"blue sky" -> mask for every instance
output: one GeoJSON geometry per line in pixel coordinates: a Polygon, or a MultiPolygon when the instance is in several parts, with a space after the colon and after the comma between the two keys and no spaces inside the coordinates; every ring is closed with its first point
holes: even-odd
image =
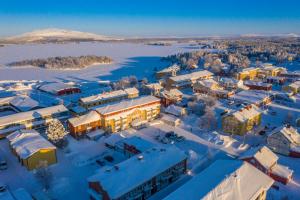
{"type": "Polygon", "coordinates": [[[4,36],[13,35],[38,29],[49,28],[61,28],[85,31],[108,35],[123,36],[190,36],[213,35],[229,35],[253,33],[264,34],[287,33],[300,33],[300,0],[190,0],[4,0],[0,2],[0,36],[4,36]]]}

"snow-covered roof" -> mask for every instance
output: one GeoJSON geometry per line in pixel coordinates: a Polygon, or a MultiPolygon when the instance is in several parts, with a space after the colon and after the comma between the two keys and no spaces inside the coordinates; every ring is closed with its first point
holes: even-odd
{"type": "Polygon", "coordinates": [[[175,88],[171,89],[168,89],[170,90],[164,89],[161,93],[161,95],[164,97],[170,98],[174,99],[172,98],[177,98],[183,95],[183,93],[179,90],[175,88]]]}
{"type": "Polygon", "coordinates": [[[300,81],[297,81],[292,83],[288,86],[295,88],[300,88],[300,81]]]}
{"type": "Polygon", "coordinates": [[[272,168],[272,174],[274,174],[280,177],[283,177],[288,179],[291,178],[292,174],[293,174],[293,170],[289,169],[287,166],[283,166],[283,165],[278,164],[273,167],[272,168]]]}
{"type": "Polygon", "coordinates": [[[246,85],[256,86],[267,87],[271,87],[272,85],[272,84],[261,82],[248,80],[243,83],[246,85]]]}
{"type": "Polygon", "coordinates": [[[187,158],[185,154],[175,146],[171,146],[163,149],[157,148],[152,148],[138,155],[132,157],[124,161],[119,164],[112,167],[100,170],[98,173],[88,179],[89,182],[99,182],[104,190],[106,191],[111,199],[116,199],[130,191],[159,174],[170,168],[180,162],[187,158]]]}
{"type": "Polygon", "coordinates": [[[153,83],[145,85],[146,87],[151,89],[162,90],[163,88],[163,86],[161,84],[157,83],[153,83]]]}
{"type": "Polygon", "coordinates": [[[262,147],[253,148],[245,152],[240,158],[243,159],[250,158],[254,158],[266,169],[270,169],[271,167],[276,165],[278,158],[276,154],[271,151],[268,147],[264,146],[262,147]]]}
{"type": "Polygon", "coordinates": [[[15,107],[19,110],[22,111],[22,112],[31,110],[35,108],[39,107],[39,102],[38,102],[35,100],[27,96],[18,96],[14,98],[10,101],[10,104],[15,107]]]}
{"type": "Polygon", "coordinates": [[[162,114],[161,120],[165,122],[175,122],[178,121],[176,122],[180,121],[180,119],[173,115],[166,114],[162,114]]]}
{"type": "Polygon", "coordinates": [[[60,91],[67,89],[78,88],[78,87],[73,84],[67,84],[59,82],[53,82],[55,83],[51,83],[45,84],[39,87],[40,90],[53,94],[55,94],[59,92],[60,91]]]}
{"type": "Polygon", "coordinates": [[[243,72],[248,72],[254,70],[258,70],[258,68],[250,67],[248,68],[244,68],[240,71],[243,72]]]}
{"type": "Polygon", "coordinates": [[[265,91],[257,90],[246,90],[239,92],[235,94],[232,98],[237,100],[244,101],[257,104],[257,103],[261,103],[264,100],[271,97],[270,96],[271,94],[265,91]]]}
{"type": "Polygon", "coordinates": [[[143,152],[155,146],[154,145],[154,144],[149,141],[142,138],[138,136],[131,136],[133,137],[126,138],[118,142],[117,145],[121,147],[122,149],[125,144],[132,146],[133,146],[140,151],[143,152]]]}
{"type": "Polygon", "coordinates": [[[199,79],[203,77],[211,76],[214,74],[206,70],[201,70],[203,71],[199,71],[187,74],[175,76],[174,77],[170,77],[171,80],[175,82],[181,82],[191,80],[195,80],[199,79]]]}
{"type": "Polygon", "coordinates": [[[180,66],[176,65],[178,64],[173,64],[172,66],[165,68],[160,71],[156,72],[159,73],[167,73],[173,71],[179,71],[180,70],[180,66]]]}
{"type": "Polygon", "coordinates": [[[273,136],[271,135],[274,134],[280,133],[285,137],[292,143],[295,144],[300,145],[300,135],[297,130],[298,129],[293,128],[292,126],[288,127],[284,126],[281,126],[273,130],[269,136],[273,136]]]}
{"type": "Polygon", "coordinates": [[[80,101],[84,103],[91,103],[105,100],[115,98],[122,97],[126,97],[131,94],[139,93],[139,92],[136,88],[132,87],[134,88],[128,88],[124,90],[118,90],[109,92],[105,92],[101,94],[97,95],[89,96],[90,97],[81,98],[80,101]]]}
{"type": "Polygon", "coordinates": [[[219,86],[218,85],[218,82],[212,79],[208,79],[206,80],[202,80],[197,82],[196,85],[197,83],[204,87],[210,88],[214,86],[215,85],[219,86]]]}
{"type": "Polygon", "coordinates": [[[29,157],[40,150],[45,149],[56,149],[56,147],[47,140],[40,135],[37,131],[33,130],[19,130],[7,136],[7,140],[8,139],[11,146],[15,151],[21,159],[25,159],[29,157]]]}
{"type": "Polygon", "coordinates": [[[170,105],[165,109],[165,112],[179,117],[180,116],[181,116],[185,109],[186,108],[183,108],[179,106],[173,105],[174,104],[170,105]]]}
{"type": "Polygon", "coordinates": [[[6,105],[10,104],[11,100],[15,98],[15,96],[11,97],[6,97],[0,98],[0,105],[6,105]]]}
{"type": "Polygon", "coordinates": [[[230,200],[236,199],[251,200],[255,199],[263,190],[268,190],[274,182],[273,179],[263,173],[248,163],[236,160],[217,160],[211,165],[199,174],[195,176],[189,181],[174,192],[168,196],[163,200],[194,200],[198,199],[209,200],[215,199],[230,200]]]}
{"type": "Polygon", "coordinates": [[[139,92],[139,90],[137,88],[133,87],[131,88],[127,88],[123,90],[129,95],[136,94],[140,93],[139,92]]]}
{"type": "Polygon", "coordinates": [[[90,111],[90,112],[84,115],[76,117],[69,119],[68,120],[69,123],[74,127],[81,126],[79,125],[87,124],[97,121],[101,120],[101,118],[99,114],[95,111],[90,111]]]}
{"type": "Polygon", "coordinates": [[[261,114],[261,113],[260,109],[256,106],[252,104],[247,106],[246,107],[232,113],[229,113],[229,115],[231,115],[235,117],[235,118],[241,122],[244,122],[248,120],[261,114]]]}
{"type": "Polygon", "coordinates": [[[61,105],[58,105],[50,107],[24,112],[18,113],[7,116],[0,117],[0,127],[3,126],[16,123],[41,117],[48,116],[59,113],[68,111],[68,110],[65,106],[61,105]]]}
{"type": "Polygon", "coordinates": [[[161,100],[153,96],[149,95],[150,96],[142,96],[138,98],[126,100],[122,100],[124,101],[109,104],[95,108],[96,111],[102,115],[105,115],[111,113],[128,109],[133,108],[137,106],[142,106],[147,104],[156,102],[159,103],[160,101],[161,100]]]}

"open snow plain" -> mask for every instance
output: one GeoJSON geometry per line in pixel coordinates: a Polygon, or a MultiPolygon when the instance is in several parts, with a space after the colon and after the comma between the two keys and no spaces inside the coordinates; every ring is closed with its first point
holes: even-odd
{"type": "Polygon", "coordinates": [[[161,57],[177,53],[190,51],[198,49],[196,47],[190,48],[189,44],[185,43],[175,43],[171,46],[160,46],[146,45],[142,43],[116,42],[83,42],[81,43],[51,44],[36,44],[10,45],[0,48],[0,80],[19,80],[23,79],[30,80],[58,81],[105,80],[115,80],[125,76],[134,75],[140,78],[146,77],[151,79],[153,75],[153,69],[163,67],[169,64],[169,63],[161,61],[161,57]],[[7,67],[6,64],[16,61],[20,61],[26,59],[31,59],[44,58],[58,56],[80,56],[83,55],[89,55],[110,56],[114,61],[114,63],[109,65],[91,66],[85,69],[79,70],[53,70],[30,67],[15,68],[7,67]]]}

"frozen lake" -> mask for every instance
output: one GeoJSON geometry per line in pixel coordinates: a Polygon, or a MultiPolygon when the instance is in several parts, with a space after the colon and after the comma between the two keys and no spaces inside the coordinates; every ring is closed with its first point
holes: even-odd
{"type": "Polygon", "coordinates": [[[159,46],[147,45],[140,43],[130,43],[122,42],[114,43],[87,42],[83,43],[51,44],[37,44],[15,45],[11,45],[0,48],[0,80],[19,80],[23,79],[30,80],[45,80],[49,81],[54,80],[70,80],[74,81],[87,80],[114,80],[126,76],[135,75],[139,78],[147,77],[151,79],[153,75],[153,69],[163,67],[169,64],[160,60],[161,57],[177,53],[195,50],[185,43],[177,44],[177,43],[170,46],[159,46]],[[92,66],[81,70],[50,70],[31,67],[21,68],[16,68],[6,67],[5,65],[11,62],[27,59],[44,58],[56,56],[80,56],[83,55],[91,55],[108,56],[114,59],[114,63],[109,65],[92,66]]]}

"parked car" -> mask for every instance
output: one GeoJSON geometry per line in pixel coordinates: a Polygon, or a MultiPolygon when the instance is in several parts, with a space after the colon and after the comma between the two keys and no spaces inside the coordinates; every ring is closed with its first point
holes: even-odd
{"type": "Polygon", "coordinates": [[[5,159],[1,157],[0,158],[0,170],[6,170],[7,168],[7,163],[5,159]]]}
{"type": "Polygon", "coordinates": [[[0,194],[6,192],[7,190],[7,186],[3,183],[0,182],[0,194]]]}

